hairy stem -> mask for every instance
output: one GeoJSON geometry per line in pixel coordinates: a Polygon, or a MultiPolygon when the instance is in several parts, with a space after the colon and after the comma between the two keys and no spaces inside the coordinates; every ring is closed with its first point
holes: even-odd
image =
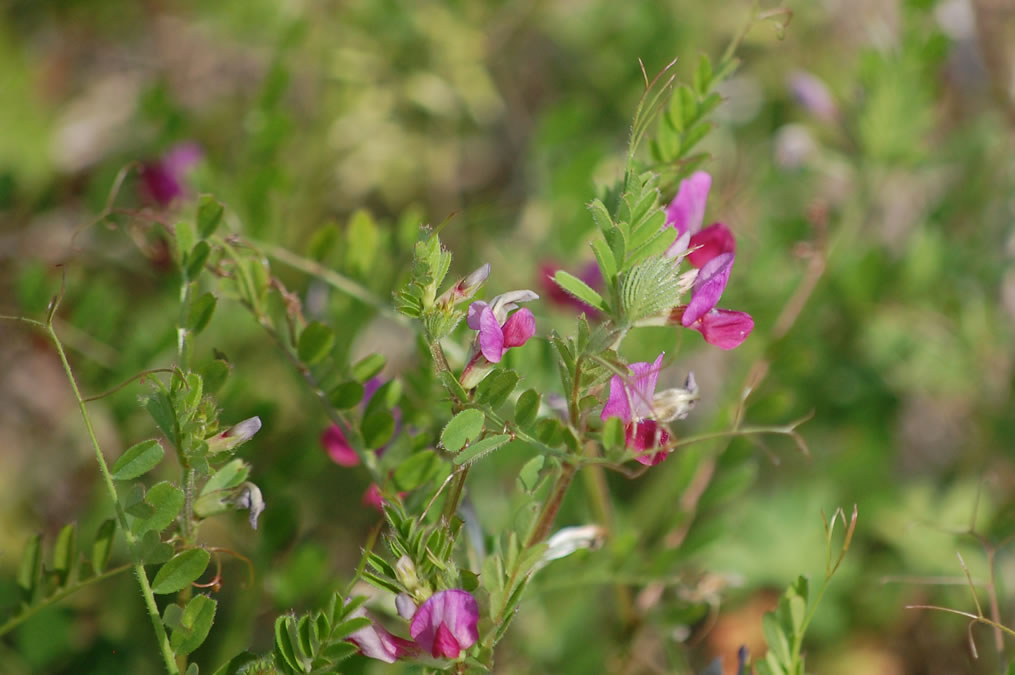
{"type": "Polygon", "coordinates": [[[550,496],[545,503],[526,546],[530,548],[540,543],[547,537],[562,504],[568,489],[577,470],[577,465],[572,462],[565,462],[550,496]]]}
{"type": "Polygon", "coordinates": [[[124,510],[119,500],[114,482],[98,441],[85,402],[82,397],[62,345],[50,321],[45,328],[56,349],[78,405],[100,469],[107,492],[113,503],[117,518],[124,533],[134,562],[132,566],[140,588],[167,671],[172,675],[179,675],[179,670],[169,640],[162,622],[152,589],[143,564],[136,554],[137,538],[129,528],[124,510]]]}

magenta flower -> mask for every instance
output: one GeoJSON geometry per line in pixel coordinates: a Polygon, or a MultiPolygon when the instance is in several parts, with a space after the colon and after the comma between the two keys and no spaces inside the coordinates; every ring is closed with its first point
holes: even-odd
{"type": "Polygon", "coordinates": [[[685,323],[687,305],[675,308],[670,314],[670,323],[677,323],[701,333],[706,342],[725,350],[736,348],[744,342],[753,329],[754,325],[753,319],[748,313],[716,308],[711,309],[693,322],[685,323]]]}
{"type": "MultiPolygon", "coordinates": [[[[388,663],[394,663],[402,657],[412,655],[418,651],[415,644],[409,640],[395,636],[375,621],[371,619],[372,623],[348,636],[346,640],[356,645],[362,655],[388,663]]],[[[349,615],[353,618],[371,618],[363,608],[359,608],[349,615]]]]}
{"type": "Polygon", "coordinates": [[[699,171],[681,181],[677,194],[668,207],[666,213],[666,224],[675,228],[681,236],[688,232],[692,235],[698,232],[701,228],[704,217],[707,198],[712,182],[712,178],[707,172],[699,171]]]}
{"type": "Polygon", "coordinates": [[[472,646],[478,639],[477,625],[479,617],[478,605],[474,597],[464,590],[453,589],[438,592],[429,598],[416,612],[411,622],[410,629],[411,636],[422,649],[436,658],[457,659],[462,651],[472,646]]]}
{"type": "Polygon", "coordinates": [[[508,317],[509,313],[518,308],[517,303],[532,301],[540,297],[531,290],[516,290],[497,296],[488,304],[481,301],[473,302],[470,306],[467,315],[467,325],[478,332],[473,348],[472,356],[463,371],[460,381],[465,390],[474,388],[491,372],[495,363],[499,363],[508,349],[524,345],[535,333],[535,321],[530,309],[520,309],[508,317]]]}
{"type": "Polygon", "coordinates": [[[323,448],[327,453],[333,462],[341,466],[348,467],[358,466],[359,462],[359,457],[348,441],[339,427],[335,424],[331,424],[324,431],[321,436],[320,441],[323,448]]]}
{"type": "Polygon", "coordinates": [[[201,160],[203,153],[200,147],[191,141],[174,146],[158,160],[146,163],[142,167],[141,174],[146,190],[151,198],[162,207],[168,206],[175,200],[184,196],[187,192],[186,177],[190,169],[201,160]]]}
{"type": "Polygon", "coordinates": [[[724,253],[710,260],[700,269],[692,287],[691,299],[683,315],[682,322],[685,327],[689,326],[715,307],[723,292],[728,282],[734,259],[733,253],[724,253]]]}
{"type": "Polygon", "coordinates": [[[626,382],[619,374],[612,377],[610,383],[610,394],[601,414],[601,419],[606,420],[612,417],[620,418],[625,424],[625,444],[639,453],[635,458],[640,463],[651,466],[660,463],[670,454],[664,450],[650,452],[655,448],[665,446],[670,438],[668,430],[655,419],[653,405],[660,367],[664,355],[660,354],[653,363],[642,362],[629,364],[633,374],[626,382]]]}
{"type": "Polygon", "coordinates": [[[535,333],[535,323],[533,313],[525,308],[519,310],[505,320],[499,319],[490,305],[480,300],[469,306],[467,321],[469,327],[479,331],[478,342],[482,355],[492,363],[500,362],[508,348],[524,345],[535,333]]]}
{"type": "Polygon", "coordinates": [[[734,253],[736,248],[735,239],[731,231],[722,223],[715,223],[694,234],[689,238],[687,259],[694,267],[701,268],[711,260],[718,256],[729,253],[734,253]]]}

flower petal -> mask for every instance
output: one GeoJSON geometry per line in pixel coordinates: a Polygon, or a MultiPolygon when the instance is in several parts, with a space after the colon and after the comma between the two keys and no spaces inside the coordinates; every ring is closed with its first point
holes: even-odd
{"type": "Polygon", "coordinates": [[[687,232],[693,234],[699,231],[704,217],[706,202],[712,180],[710,174],[699,170],[686,179],[682,180],[676,196],[667,208],[666,224],[675,228],[681,235],[687,232]]]}
{"type": "Polygon", "coordinates": [[[634,459],[643,465],[652,466],[658,464],[667,458],[671,452],[665,450],[653,452],[655,448],[666,445],[670,439],[670,435],[667,429],[661,425],[656,420],[648,419],[629,425],[627,431],[627,445],[640,452],[634,459]]]}
{"type": "MultiPolygon", "coordinates": [[[[375,621],[371,625],[354,632],[345,639],[355,644],[363,655],[388,663],[393,663],[403,656],[413,654],[418,651],[415,645],[411,642],[393,635],[375,621]]],[[[364,609],[360,608],[349,614],[353,618],[369,618],[373,620],[364,609]]]]}
{"type": "Polygon", "coordinates": [[[481,352],[487,360],[493,363],[498,363],[502,358],[504,351],[504,335],[502,329],[490,307],[484,307],[480,313],[479,322],[479,343],[481,352]]]}
{"type": "Polygon", "coordinates": [[[741,345],[752,331],[754,326],[753,318],[748,314],[743,312],[721,309],[714,309],[690,326],[693,330],[698,330],[707,342],[724,350],[732,349],[741,345]]]}
{"type": "Polygon", "coordinates": [[[479,616],[478,606],[474,597],[464,590],[452,589],[435,593],[418,610],[412,620],[410,627],[410,634],[419,646],[436,657],[443,655],[449,658],[457,658],[458,650],[451,657],[452,645],[460,650],[470,648],[478,639],[477,623],[479,616]]]}
{"type": "Polygon", "coordinates": [[[614,375],[610,381],[610,394],[601,414],[601,419],[605,420],[611,417],[615,417],[620,418],[623,422],[628,423],[632,421],[632,415],[630,403],[628,399],[627,389],[624,384],[623,379],[618,375],[614,375]]]}
{"type": "Polygon", "coordinates": [[[708,312],[713,309],[720,298],[727,284],[734,259],[734,253],[724,253],[710,260],[701,268],[692,288],[692,297],[683,314],[681,321],[683,326],[688,327],[708,312]]]}
{"type": "Polygon", "coordinates": [[[359,457],[350,445],[340,428],[336,425],[332,424],[322,433],[320,441],[322,446],[333,462],[342,466],[349,467],[355,466],[359,464],[359,457]]]}
{"type": "Polygon", "coordinates": [[[653,415],[652,404],[664,353],[661,353],[653,363],[643,362],[629,364],[633,374],[630,380],[629,388],[631,399],[632,414],[634,418],[649,417],[653,415]]]}
{"type": "Polygon", "coordinates": [[[467,324],[470,329],[475,330],[480,330],[480,317],[482,310],[488,306],[486,302],[480,301],[476,301],[471,303],[467,312],[467,324]]]}
{"type": "Polygon", "coordinates": [[[734,253],[736,248],[735,239],[731,231],[723,223],[714,223],[691,237],[688,246],[692,249],[687,258],[691,265],[700,268],[710,260],[724,253],[734,253]]]}
{"type": "Polygon", "coordinates": [[[504,348],[516,347],[524,345],[535,333],[535,321],[532,312],[526,308],[517,311],[509,317],[502,327],[503,339],[503,344],[504,348]]]}

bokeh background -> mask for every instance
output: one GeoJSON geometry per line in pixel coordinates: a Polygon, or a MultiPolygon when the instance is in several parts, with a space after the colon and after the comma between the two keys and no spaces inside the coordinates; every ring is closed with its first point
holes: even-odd
{"type": "MultiPolygon", "coordinates": [[[[757,383],[745,407],[750,424],[779,424],[814,413],[802,430],[809,457],[783,438],[736,439],[712,462],[674,457],[636,481],[610,474],[623,534],[602,551],[577,554],[542,571],[498,655],[499,673],[698,672],[717,655],[731,668],[739,644],[762,654],[761,616],[797,574],[822,575],[825,553],[820,513],[857,503],[860,515],[853,546],[825,597],[807,641],[810,670],[827,674],[997,672],[999,657],[988,629],[973,629],[981,658],[972,659],[963,618],[904,607],[926,602],[975,611],[955,551],[961,551],[977,583],[988,582],[987,550],[995,550],[1001,621],[1015,626],[1014,560],[1004,545],[1015,530],[1015,421],[1012,334],[1015,316],[1015,4],[1009,0],[823,0],[786,3],[793,16],[755,25],[738,50],[743,65],[725,84],[703,167],[715,176],[708,219],[724,221],[738,236],[737,265],[723,303],[754,314],[758,329],[741,349],[725,354],[673,329],[644,329],[626,343],[626,357],[642,361],[666,349],[673,384],[693,368],[705,399],[677,434],[727,427],[746,383],[757,383]],[[634,583],[647,622],[629,633],[618,633],[609,579],[634,583]]],[[[596,227],[584,205],[618,175],[642,81],[639,58],[651,75],[677,56],[677,75],[689,79],[700,52],[717,59],[753,11],[747,2],[569,0],[469,1],[181,0],[4,0],[0,32],[0,312],[40,317],[66,275],[66,296],[56,321],[85,394],[107,391],[139,371],[173,362],[178,280],[155,222],[171,223],[189,195],[210,191],[228,205],[227,226],[257,240],[312,255],[385,298],[401,277],[419,222],[442,223],[457,273],[492,262],[490,293],[527,286],[547,295],[543,267],[579,270],[593,258],[587,244],[596,227]],[[201,150],[174,205],[160,204],[149,177],[181,143],[201,150]]],[[[351,576],[377,513],[361,503],[367,473],[334,465],[319,445],[327,419],[297,375],[243,309],[222,302],[194,357],[207,361],[218,348],[235,364],[220,401],[227,421],[260,414],[265,429],[242,450],[268,503],[259,532],[250,531],[241,515],[204,527],[201,537],[252,559],[253,582],[240,562],[227,563],[215,629],[194,658],[210,672],[243,648],[269,649],[276,614],[315,607],[351,576]]],[[[65,522],[77,521],[85,541],[111,510],[57,357],[44,338],[17,324],[0,321],[0,623],[16,610],[19,551],[36,531],[50,542],[65,522]]],[[[0,639],[0,673],[156,673],[161,666],[134,580],[125,573],[40,613],[0,639]]],[[[337,326],[338,353],[354,359],[378,349],[388,355],[387,378],[412,368],[418,355],[412,339],[374,310],[277,263],[274,271],[302,296],[310,314],[337,326]]],[[[89,406],[110,458],[153,432],[134,385],[89,406]]],[[[513,518],[507,497],[526,453],[507,451],[476,467],[471,499],[492,532],[513,518]]],[[[556,378],[547,344],[538,339],[514,360],[531,382],[551,392],[556,378]]],[[[574,309],[548,300],[535,306],[541,334],[573,326],[574,309]]],[[[561,525],[591,521],[579,492],[565,505],[561,525]]],[[[428,402],[407,395],[402,412],[424,426],[428,402]]],[[[386,667],[354,658],[342,672],[387,672],[386,667]]]]}

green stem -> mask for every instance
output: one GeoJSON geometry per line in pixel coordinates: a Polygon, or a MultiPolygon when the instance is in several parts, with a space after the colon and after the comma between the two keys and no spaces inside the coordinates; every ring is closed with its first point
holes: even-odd
{"type": "Polygon", "coordinates": [[[560,509],[568,489],[577,470],[577,465],[572,462],[565,462],[550,496],[545,503],[525,548],[530,548],[542,542],[547,536],[560,509]]]}
{"type": "Polygon", "coordinates": [[[10,619],[0,626],[0,637],[9,632],[41,610],[53,605],[81,589],[119,574],[132,568],[132,564],[125,564],[61,589],[57,592],[25,610],[20,614],[10,619]]]}
{"type": "Polygon", "coordinates": [[[154,595],[143,564],[138,557],[136,551],[137,538],[129,528],[124,510],[119,500],[114,482],[98,441],[85,402],[82,397],[62,345],[50,322],[45,328],[56,349],[78,405],[100,469],[107,492],[113,503],[117,518],[125,535],[134,562],[132,566],[139,584],[164,662],[170,675],[179,675],[179,670],[155,600],[154,595]]]}

